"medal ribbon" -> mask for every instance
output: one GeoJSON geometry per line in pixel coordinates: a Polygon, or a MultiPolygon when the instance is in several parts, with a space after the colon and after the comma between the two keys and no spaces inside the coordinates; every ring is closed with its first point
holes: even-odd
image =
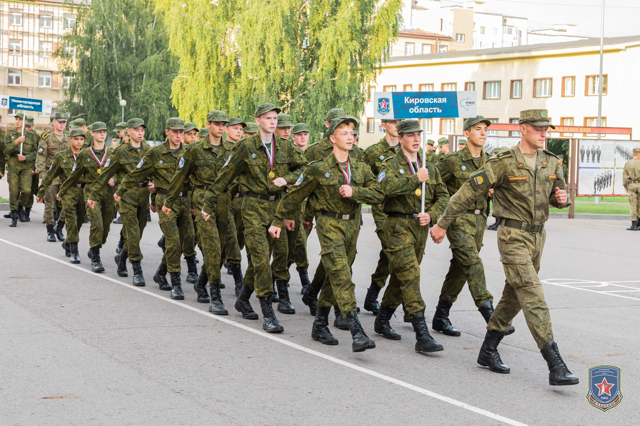
{"type": "Polygon", "coordinates": [[[417,169],[414,169],[413,164],[406,155],[405,156],[410,167],[410,168],[412,175],[415,175],[418,170],[420,169],[419,158],[418,158],[416,163],[418,168],[417,169]]]}
{"type": "Polygon", "coordinates": [[[96,162],[98,163],[101,169],[106,159],[108,153],[108,149],[109,148],[105,147],[105,152],[101,162],[99,161],[92,148],[91,146],[90,151],[91,153],[96,162]]]}
{"type": "Polygon", "coordinates": [[[345,179],[347,184],[350,185],[351,177],[350,164],[348,159],[347,161],[347,168],[346,172],[345,170],[340,163],[337,164],[341,167],[341,171],[345,179]]]}
{"type": "Polygon", "coordinates": [[[269,164],[271,171],[273,168],[273,158],[274,154],[273,153],[275,142],[275,138],[273,138],[271,145],[271,152],[269,152],[269,151],[263,141],[262,143],[268,158],[269,164]]]}

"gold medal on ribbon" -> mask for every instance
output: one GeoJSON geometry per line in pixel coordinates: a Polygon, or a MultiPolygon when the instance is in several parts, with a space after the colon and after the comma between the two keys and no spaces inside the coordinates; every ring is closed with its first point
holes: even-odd
{"type": "Polygon", "coordinates": [[[419,188],[415,190],[415,195],[417,196],[421,196],[422,192],[420,188],[419,188]]]}
{"type": "Polygon", "coordinates": [[[97,170],[97,174],[99,174],[100,175],[102,171],[103,170],[99,169],[97,170]]]}
{"type": "Polygon", "coordinates": [[[268,173],[269,178],[275,178],[275,174],[272,170],[270,173],[269,171],[269,175],[268,173]]]}

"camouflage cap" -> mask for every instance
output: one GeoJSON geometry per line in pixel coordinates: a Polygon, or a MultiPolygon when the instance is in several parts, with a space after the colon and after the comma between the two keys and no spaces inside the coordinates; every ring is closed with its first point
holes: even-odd
{"type": "Polygon", "coordinates": [[[548,111],[545,109],[534,109],[532,110],[525,110],[520,112],[519,124],[523,124],[527,123],[535,127],[550,127],[555,130],[555,126],[551,124],[548,118],[548,111]]]}
{"type": "Polygon", "coordinates": [[[67,121],[67,117],[63,113],[59,112],[55,112],[51,117],[51,121],[55,120],[60,122],[62,121],[66,122],[67,121]]]}
{"type": "Polygon", "coordinates": [[[225,112],[217,110],[214,110],[207,113],[207,122],[228,122],[227,114],[225,112]]]}
{"type": "Polygon", "coordinates": [[[449,141],[447,137],[443,137],[438,139],[438,146],[442,146],[450,144],[449,143],[449,141]]]}
{"type": "Polygon", "coordinates": [[[79,127],[86,126],[86,122],[85,120],[81,118],[78,118],[74,120],[76,126],[79,127]]]}
{"type": "Polygon", "coordinates": [[[191,123],[187,123],[184,125],[184,129],[185,133],[194,130],[198,130],[197,124],[189,122],[191,123]]]}
{"type": "Polygon", "coordinates": [[[431,146],[435,146],[435,141],[431,139],[428,139],[427,142],[427,144],[431,146]]]}
{"type": "Polygon", "coordinates": [[[279,113],[278,116],[278,122],[277,127],[281,128],[284,127],[293,127],[293,125],[292,120],[290,115],[285,113],[279,113]]]}
{"type": "Polygon", "coordinates": [[[558,155],[558,157],[557,155],[558,159],[562,159],[563,160],[564,159],[564,155],[558,155]]]}
{"type": "Polygon", "coordinates": [[[132,118],[127,121],[126,125],[127,130],[129,128],[139,127],[141,126],[146,128],[146,126],[143,119],[139,118],[132,118]]]}
{"type": "Polygon", "coordinates": [[[34,117],[32,116],[26,116],[26,125],[33,125],[34,123],[34,117]]]}
{"type": "Polygon", "coordinates": [[[344,123],[352,123],[355,127],[357,124],[357,120],[353,117],[348,116],[346,117],[338,118],[331,121],[331,122],[326,134],[328,136],[333,135],[338,126],[344,123]]]}
{"type": "Polygon", "coordinates": [[[381,123],[392,122],[397,121],[398,123],[403,120],[399,119],[381,119],[381,123]]]}
{"type": "Polygon", "coordinates": [[[303,132],[310,132],[308,125],[305,123],[298,123],[294,125],[292,130],[292,134],[295,134],[303,132]]]}
{"type": "Polygon", "coordinates": [[[244,129],[243,128],[244,133],[256,133],[259,131],[259,127],[256,123],[250,122],[249,122],[244,129]]]}
{"type": "Polygon", "coordinates": [[[491,121],[487,119],[483,116],[478,116],[470,118],[469,118],[464,121],[463,128],[464,131],[468,130],[471,127],[478,123],[482,122],[489,126],[491,125],[491,121]]]}
{"type": "Polygon", "coordinates": [[[278,115],[281,111],[281,109],[270,103],[264,103],[259,105],[256,109],[254,116],[257,118],[266,113],[271,111],[275,111],[278,115]]]}
{"type": "Polygon", "coordinates": [[[497,147],[493,149],[492,154],[495,154],[500,152],[506,148],[501,147],[497,147]]]}
{"type": "Polygon", "coordinates": [[[128,128],[127,123],[128,122],[121,122],[117,123],[115,128],[113,131],[117,133],[118,132],[124,130],[128,128]]]}
{"type": "Polygon", "coordinates": [[[172,117],[166,120],[166,122],[165,129],[178,130],[185,130],[184,121],[178,117],[172,117]]]}
{"type": "Polygon", "coordinates": [[[415,132],[422,132],[419,121],[414,119],[407,119],[409,120],[404,120],[400,122],[397,126],[397,132],[400,136],[400,134],[415,132]]]}
{"type": "Polygon", "coordinates": [[[209,129],[205,127],[206,128],[201,128],[198,133],[198,136],[201,137],[206,137],[209,133],[209,129]]]}
{"type": "Polygon", "coordinates": [[[107,130],[107,128],[106,123],[102,122],[94,122],[91,126],[91,131],[107,130]]]}
{"type": "Polygon", "coordinates": [[[247,127],[247,125],[246,123],[242,121],[242,119],[235,117],[231,117],[227,123],[226,127],[227,127],[240,124],[242,125],[243,129],[247,127]]]}
{"type": "Polygon", "coordinates": [[[81,129],[77,128],[75,128],[71,130],[69,134],[69,137],[74,137],[81,136],[84,138],[85,138],[85,134],[84,133],[81,129]]]}
{"type": "Polygon", "coordinates": [[[24,115],[25,117],[24,113],[16,113],[15,115],[15,119],[16,118],[24,119],[24,115]]]}
{"type": "Polygon", "coordinates": [[[359,128],[355,128],[354,131],[354,135],[359,136],[359,128]]]}
{"type": "Polygon", "coordinates": [[[634,154],[640,154],[640,148],[634,148],[633,151],[634,154]]]}
{"type": "Polygon", "coordinates": [[[92,130],[93,132],[93,124],[87,126],[87,130],[91,132],[92,130]]]}
{"type": "Polygon", "coordinates": [[[459,139],[458,141],[458,145],[467,145],[467,140],[465,139],[459,139]]]}
{"type": "Polygon", "coordinates": [[[346,113],[343,109],[339,108],[333,108],[327,112],[325,121],[331,122],[337,118],[341,118],[348,117],[346,113]]]}

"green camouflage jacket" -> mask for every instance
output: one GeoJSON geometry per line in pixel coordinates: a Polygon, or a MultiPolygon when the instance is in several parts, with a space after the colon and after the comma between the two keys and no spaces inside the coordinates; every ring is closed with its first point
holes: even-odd
{"type": "MultiPolygon", "coordinates": [[[[469,176],[480,168],[486,163],[487,157],[483,149],[479,158],[479,165],[477,166],[470,151],[466,148],[459,151],[443,157],[440,162],[436,165],[439,171],[443,181],[446,185],[450,196],[456,193],[465,182],[469,180],[469,176]]],[[[474,205],[470,209],[478,209],[486,211],[488,202],[487,197],[479,197],[474,205]]]]}
{"type": "MultiPolygon", "coordinates": [[[[72,173],[74,166],[76,163],[76,157],[70,148],[61,151],[56,154],[50,167],[40,186],[37,194],[37,198],[43,199],[46,190],[55,180],[59,178],[61,182],[65,182],[72,173]]],[[[76,182],[76,185],[84,183],[82,177],[76,182]]]]}
{"type": "MultiPolygon", "coordinates": [[[[401,150],[400,144],[391,147],[384,136],[380,141],[370,146],[364,151],[365,155],[364,161],[369,165],[374,175],[378,176],[380,172],[380,166],[386,159],[393,156],[401,150]]],[[[386,215],[383,213],[381,205],[372,206],[372,213],[376,226],[376,232],[381,231],[386,215]]]]}
{"type": "MultiPolygon", "coordinates": [[[[329,138],[323,138],[321,141],[310,146],[307,149],[304,153],[306,160],[310,162],[315,161],[323,160],[333,153],[333,145],[329,138]]],[[[349,155],[352,158],[357,161],[364,161],[364,150],[355,145],[353,145],[349,155]]]]}
{"type": "Polygon", "coordinates": [[[103,166],[107,164],[109,154],[111,150],[105,146],[105,150],[94,150],[92,155],[92,148],[83,148],[78,155],[70,176],[63,182],[59,192],[61,198],[67,191],[78,183],[79,183],[81,178],[84,177],[84,183],[91,186],[103,171],[99,164],[94,157],[94,155],[101,161],[106,156],[104,160],[103,166]]]}
{"type": "Polygon", "coordinates": [[[4,153],[7,163],[17,163],[28,164],[32,169],[35,169],[35,164],[40,137],[37,133],[25,130],[25,141],[21,144],[16,145],[14,141],[21,137],[22,131],[21,129],[14,129],[5,133],[4,153]],[[19,162],[17,157],[20,153],[21,146],[22,145],[22,153],[27,159],[23,162],[19,162]]]}
{"type": "MultiPolygon", "coordinates": [[[[44,178],[51,165],[56,154],[70,147],[70,143],[67,135],[63,133],[61,142],[58,140],[53,133],[45,132],[42,135],[40,140],[36,158],[36,170],[38,170],[40,179],[44,178]]],[[[59,180],[55,180],[52,184],[60,184],[59,180]]]]}
{"type": "MultiPolygon", "coordinates": [[[[135,170],[140,161],[148,152],[151,149],[147,143],[141,143],[141,148],[135,149],[130,143],[125,143],[110,151],[109,157],[103,168],[101,175],[97,177],[91,186],[89,191],[90,195],[90,199],[95,199],[94,197],[106,186],[111,178],[118,182],[122,182],[125,176],[135,170]]],[[[144,179],[137,183],[147,183],[149,179],[144,179]]]]}

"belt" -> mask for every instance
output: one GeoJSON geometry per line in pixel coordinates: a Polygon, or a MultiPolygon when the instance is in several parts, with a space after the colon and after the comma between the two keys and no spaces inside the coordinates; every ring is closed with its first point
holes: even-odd
{"type": "Polygon", "coordinates": [[[75,187],[78,188],[84,188],[85,186],[85,184],[83,183],[79,184],[76,184],[75,187]]]}
{"type": "Polygon", "coordinates": [[[146,187],[148,185],[145,183],[139,183],[138,182],[137,187],[142,188],[146,187]]]}
{"type": "Polygon", "coordinates": [[[271,201],[280,199],[283,196],[280,194],[267,196],[258,194],[251,192],[249,192],[244,195],[252,198],[256,198],[258,199],[271,201]]]}
{"type": "MultiPolygon", "coordinates": [[[[167,195],[168,193],[169,192],[165,189],[161,188],[157,188],[156,191],[157,194],[167,195]]],[[[187,197],[188,195],[188,191],[183,191],[178,194],[179,197],[187,197]]]]}
{"type": "Polygon", "coordinates": [[[385,212],[385,213],[388,217],[395,218],[400,218],[413,220],[417,220],[418,218],[418,214],[406,214],[389,212],[385,212]]]}
{"type": "Polygon", "coordinates": [[[195,189],[205,190],[205,191],[209,188],[205,185],[198,185],[194,187],[196,188],[195,189]]]}
{"type": "Polygon", "coordinates": [[[476,215],[480,215],[484,213],[482,212],[485,210],[480,209],[476,209],[474,210],[468,210],[467,213],[476,215]]]}
{"type": "Polygon", "coordinates": [[[241,198],[245,197],[245,194],[243,193],[238,192],[234,197],[235,198],[241,198]]]}
{"type": "Polygon", "coordinates": [[[537,234],[542,233],[544,227],[544,223],[538,224],[530,224],[523,222],[511,219],[502,219],[500,224],[508,227],[521,230],[526,232],[530,232],[533,234],[537,234]]]}
{"type": "Polygon", "coordinates": [[[333,213],[325,211],[319,211],[318,213],[323,216],[331,217],[337,219],[345,220],[346,221],[355,219],[356,215],[357,214],[347,214],[333,213]]]}

